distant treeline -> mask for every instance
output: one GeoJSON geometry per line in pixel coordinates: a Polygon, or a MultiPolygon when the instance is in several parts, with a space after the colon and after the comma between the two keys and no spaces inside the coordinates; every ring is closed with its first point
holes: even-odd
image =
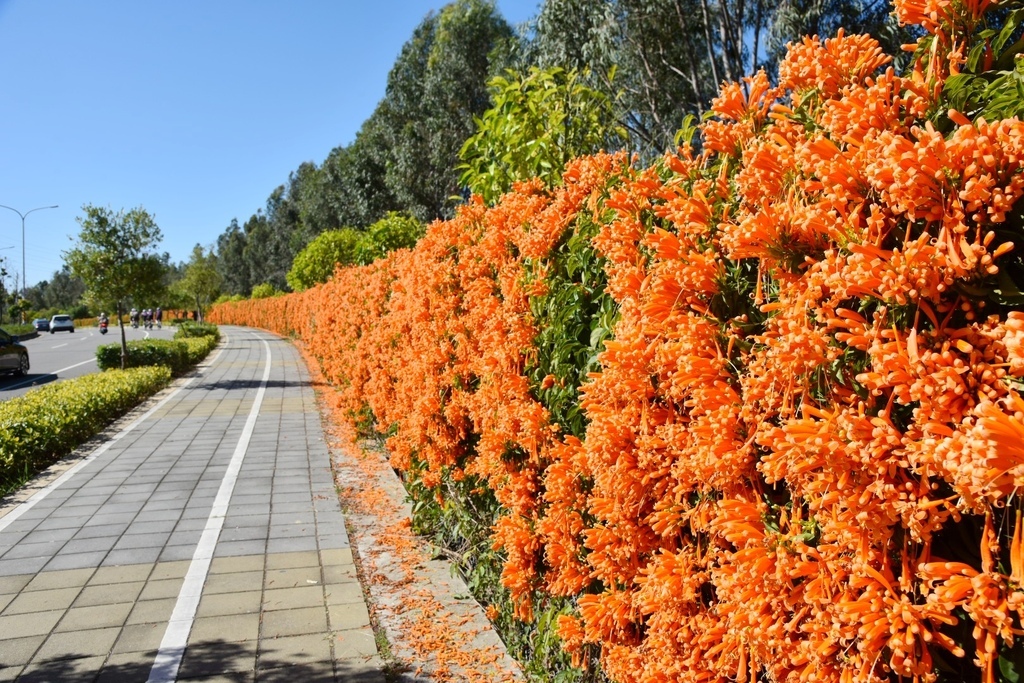
{"type": "Polygon", "coordinates": [[[771,76],[785,43],[807,34],[832,35],[838,28],[875,35],[892,55],[909,38],[895,23],[884,0],[544,0],[537,16],[519,28],[509,25],[489,0],[457,0],[424,18],[405,44],[389,74],[385,95],[349,145],[332,148],[320,165],[307,161],[290,173],[287,182],[272,191],[265,206],[240,225],[235,219],[218,238],[214,250],[224,293],[248,296],[256,285],[267,284],[278,290],[289,290],[287,275],[297,254],[322,232],[344,228],[362,230],[394,211],[425,222],[452,216],[454,207],[469,195],[460,178],[460,149],[476,129],[476,120],[491,106],[490,80],[498,76],[527,73],[531,67],[558,68],[578,74],[588,87],[603,93],[612,104],[621,135],[601,142],[609,152],[620,147],[646,160],[675,145],[675,137],[688,115],[702,116],[723,80],[736,80],[764,68],[771,76]]]}

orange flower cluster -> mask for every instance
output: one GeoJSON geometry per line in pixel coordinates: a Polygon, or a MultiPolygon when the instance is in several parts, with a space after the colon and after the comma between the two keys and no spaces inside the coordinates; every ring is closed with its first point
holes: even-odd
{"type": "Polygon", "coordinates": [[[284,298],[221,305],[211,315],[220,322],[255,325],[303,337],[356,416],[367,405],[401,469],[415,468],[428,487],[474,474],[493,490],[504,511],[492,534],[507,559],[502,577],[524,621],[545,596],[571,596],[579,610],[556,620],[565,649],[580,656],[587,644],[600,646],[603,671],[620,683],[679,681],[932,681],[960,660],[995,681],[998,657],[1019,642],[1024,614],[1024,560],[1018,488],[1024,483],[1024,314],[985,296],[1001,289],[1024,188],[1024,124],[1017,120],[985,122],[949,112],[956,129],[943,135],[925,118],[941,107],[941,83],[965,43],[957,28],[974,29],[986,3],[902,1],[896,13],[939,36],[927,66],[897,77],[874,40],[861,35],[807,40],[791,48],[774,89],[763,74],[724,88],[703,128],[701,152],[685,148],[647,169],[632,169],[623,158],[603,155],[574,161],[557,190],[525,182],[493,207],[471,202],[452,220],[433,224],[417,247],[368,266],[341,270],[327,284],[284,298]],[[538,397],[557,382],[552,374],[533,387],[525,374],[536,354],[531,298],[544,295],[553,250],[584,214],[602,227],[592,243],[601,256],[619,316],[595,371],[580,391],[588,424],[583,438],[562,434],[538,397]]]}

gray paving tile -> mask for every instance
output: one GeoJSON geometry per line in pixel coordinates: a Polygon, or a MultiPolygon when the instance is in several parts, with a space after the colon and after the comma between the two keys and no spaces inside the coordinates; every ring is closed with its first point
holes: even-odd
{"type": "Polygon", "coordinates": [[[133,605],[130,601],[125,603],[109,604],[80,607],[74,607],[68,610],[54,630],[59,631],[72,631],[87,630],[91,628],[119,627],[123,625],[133,605]]]}
{"type": "Polygon", "coordinates": [[[76,539],[67,542],[61,549],[61,554],[86,552],[109,551],[117,542],[118,536],[100,536],[88,538],[76,539]]]}
{"type": "Polygon", "coordinates": [[[3,560],[14,560],[30,558],[50,558],[64,545],[63,541],[58,542],[54,542],[32,543],[34,542],[21,543],[9,549],[3,556],[3,560]]]}
{"type": "Polygon", "coordinates": [[[40,648],[36,656],[37,660],[52,660],[101,655],[105,656],[110,650],[120,631],[119,627],[73,631],[69,632],[55,632],[50,635],[40,648]]]}
{"type": "Polygon", "coordinates": [[[116,604],[128,601],[135,601],[146,582],[141,581],[127,581],[114,584],[86,585],[73,603],[77,607],[108,604],[116,604]]]}
{"type": "Polygon", "coordinates": [[[128,531],[129,534],[150,534],[170,532],[174,529],[177,523],[177,519],[164,519],[160,520],[136,522],[131,525],[128,531]]]}
{"type": "Polygon", "coordinates": [[[33,558],[10,560],[0,559],[0,577],[8,577],[13,574],[30,573],[41,570],[49,558],[43,557],[31,557],[33,558]]]}
{"type": "Polygon", "coordinates": [[[244,527],[256,526],[257,527],[265,527],[269,525],[270,517],[269,513],[254,515],[244,515],[232,513],[229,507],[229,512],[225,519],[225,525],[230,524],[231,526],[244,527]]]}
{"type": "Polygon", "coordinates": [[[263,540],[267,538],[268,530],[264,527],[235,527],[231,528],[224,528],[221,533],[220,538],[222,542],[227,541],[263,540]]]}
{"type": "Polygon", "coordinates": [[[4,610],[4,616],[32,613],[52,610],[65,609],[73,603],[81,590],[78,586],[70,588],[54,588],[36,591],[21,592],[4,610]]]}
{"type": "Polygon", "coordinates": [[[46,635],[37,635],[39,636],[22,637],[3,641],[3,647],[0,647],[0,667],[12,667],[24,665],[31,661],[32,657],[39,647],[45,641],[46,635]]]}
{"type": "Polygon", "coordinates": [[[176,510],[150,510],[140,512],[134,519],[134,523],[161,522],[169,519],[173,520],[178,519],[183,515],[176,510]]]}
{"type": "Polygon", "coordinates": [[[141,564],[134,565],[110,566],[97,568],[87,584],[91,586],[96,585],[115,584],[144,581],[148,578],[152,570],[149,565],[141,564]]]}
{"type": "Polygon", "coordinates": [[[34,528],[38,530],[77,528],[81,525],[81,518],[77,517],[49,517],[38,523],[34,528]]]}
{"type": "Polygon", "coordinates": [[[259,540],[246,540],[244,541],[230,541],[218,543],[214,553],[215,557],[236,556],[259,554],[265,553],[267,549],[267,541],[259,540]]]}
{"type": "Polygon", "coordinates": [[[94,552],[85,552],[79,553],[59,554],[52,559],[45,565],[44,570],[47,571],[97,567],[104,559],[107,555],[107,551],[98,551],[94,552]]]}
{"type": "Polygon", "coordinates": [[[21,574],[23,575],[7,576],[0,577],[0,595],[7,595],[16,594],[22,590],[27,584],[36,577],[31,574],[21,574]]]}
{"type": "Polygon", "coordinates": [[[131,533],[135,530],[129,528],[125,535],[121,536],[114,548],[118,550],[127,549],[145,549],[157,547],[162,547],[170,536],[170,532],[144,533],[131,533]]]}
{"type": "Polygon", "coordinates": [[[27,543],[39,543],[48,542],[67,541],[76,535],[76,529],[72,528],[65,529],[56,529],[32,532],[22,535],[21,540],[27,543]]]}
{"type": "Polygon", "coordinates": [[[275,538],[267,540],[267,553],[277,553],[315,550],[317,550],[317,539],[313,536],[306,537],[290,538],[275,538]]]}
{"type": "Polygon", "coordinates": [[[159,649],[167,624],[162,623],[141,623],[125,625],[111,650],[112,654],[123,654],[133,652],[155,653],[159,649]]]}
{"type": "Polygon", "coordinates": [[[42,611],[0,616],[0,651],[7,648],[7,641],[25,637],[47,635],[54,627],[65,613],[63,609],[42,611]]]}
{"type": "Polygon", "coordinates": [[[258,663],[258,669],[279,668],[301,662],[304,668],[311,666],[309,662],[320,662],[323,670],[333,670],[330,639],[323,634],[291,636],[260,641],[260,655],[258,663]]]}
{"type": "Polygon", "coordinates": [[[158,558],[159,561],[164,562],[168,561],[189,560],[195,555],[196,545],[194,544],[176,545],[168,545],[163,547],[158,558]]]}
{"type": "Polygon", "coordinates": [[[136,602],[126,621],[127,624],[150,623],[157,623],[166,625],[173,611],[176,601],[176,595],[175,597],[152,600],[144,600],[136,602]]]}
{"type": "Polygon", "coordinates": [[[136,518],[136,513],[132,512],[105,512],[96,515],[89,519],[84,526],[111,525],[129,524],[136,518]]]}
{"type": "Polygon", "coordinates": [[[146,548],[119,549],[111,550],[103,561],[103,566],[144,563],[151,563],[156,562],[162,549],[159,547],[146,548]]]}
{"type": "Polygon", "coordinates": [[[74,538],[81,539],[107,537],[119,537],[129,526],[129,522],[125,522],[117,524],[101,524],[83,527],[75,533],[74,538]]]}

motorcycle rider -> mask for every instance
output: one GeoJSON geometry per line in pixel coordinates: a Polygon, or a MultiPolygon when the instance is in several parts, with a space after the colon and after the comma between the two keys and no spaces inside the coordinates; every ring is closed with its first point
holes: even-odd
{"type": "Polygon", "coordinates": [[[107,315],[103,312],[101,312],[98,317],[98,324],[101,334],[105,334],[106,333],[109,322],[107,315]]]}
{"type": "Polygon", "coordinates": [[[138,328],[139,320],[139,313],[137,309],[133,307],[130,312],[130,321],[133,328],[138,328]]]}

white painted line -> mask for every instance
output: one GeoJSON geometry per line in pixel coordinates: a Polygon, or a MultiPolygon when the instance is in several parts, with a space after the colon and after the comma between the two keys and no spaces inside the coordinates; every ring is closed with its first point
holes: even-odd
{"type": "Polygon", "coordinates": [[[271,368],[271,350],[268,341],[261,340],[266,349],[266,361],[262,380],[250,412],[217,494],[200,540],[195,551],[150,673],[147,683],[174,683],[179,669],[212,560],[219,535],[222,529],[235,484],[250,441],[269,380],[271,368]]]}
{"type": "MultiPolygon", "coordinates": [[[[198,376],[194,376],[184,382],[150,409],[86,457],[67,470],[58,478],[0,519],[0,532],[49,495],[54,490],[70,479],[78,472],[105,452],[115,443],[133,430],[190,384],[198,376]]],[[[208,365],[212,365],[221,355],[222,349],[211,360],[208,365]]]]}
{"type": "Polygon", "coordinates": [[[63,347],[69,345],[69,342],[66,342],[66,343],[50,347],[54,349],[63,347]]]}
{"type": "MultiPolygon", "coordinates": [[[[50,373],[44,373],[49,374],[57,375],[62,372],[90,363],[96,363],[96,358],[91,358],[91,359],[74,364],[50,373]]],[[[5,390],[10,390],[18,388],[37,381],[37,379],[31,379],[6,387],[5,390]]]]}

